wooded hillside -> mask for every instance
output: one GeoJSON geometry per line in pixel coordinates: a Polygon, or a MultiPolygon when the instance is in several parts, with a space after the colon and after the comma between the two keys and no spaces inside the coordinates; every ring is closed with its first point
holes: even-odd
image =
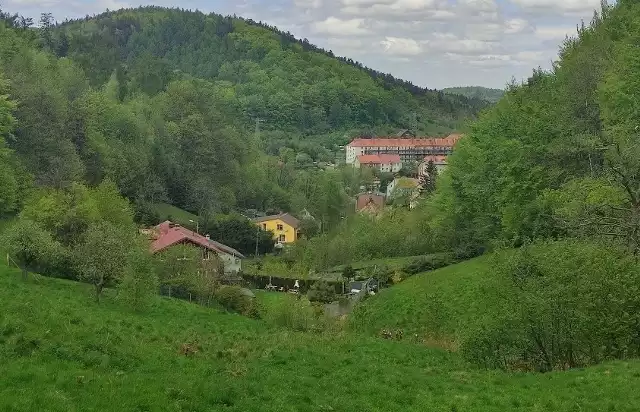
{"type": "Polygon", "coordinates": [[[408,128],[433,133],[443,133],[460,125],[460,120],[473,115],[486,104],[482,100],[446,95],[441,92],[424,89],[375,71],[349,59],[336,59],[332,53],[316,48],[305,39],[299,40],[292,35],[250,20],[172,9],[147,7],[106,13],[84,21],[68,22],[57,29],[52,39],[52,48],[60,57],[68,56],[77,61],[89,76],[93,86],[106,82],[115,70],[121,70],[123,77],[151,96],[163,89],[179,71],[199,78],[223,82],[235,92],[226,103],[239,109],[243,123],[251,126],[255,118],[263,119],[264,129],[294,131],[305,134],[325,134],[340,129],[363,128],[374,129],[394,127],[408,128]]]}

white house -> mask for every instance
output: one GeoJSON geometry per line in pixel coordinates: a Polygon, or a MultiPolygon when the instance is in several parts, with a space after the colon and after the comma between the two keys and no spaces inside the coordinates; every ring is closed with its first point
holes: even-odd
{"type": "Polygon", "coordinates": [[[234,249],[228,246],[218,242],[209,239],[208,235],[207,238],[212,245],[213,245],[217,252],[218,257],[221,259],[224,265],[224,273],[236,273],[241,272],[242,268],[242,260],[244,257],[241,253],[234,249]]]}
{"type": "Polygon", "coordinates": [[[354,165],[356,168],[367,167],[375,168],[383,172],[398,173],[402,168],[402,162],[400,156],[391,154],[380,154],[378,155],[359,155],[356,159],[354,165]]]}

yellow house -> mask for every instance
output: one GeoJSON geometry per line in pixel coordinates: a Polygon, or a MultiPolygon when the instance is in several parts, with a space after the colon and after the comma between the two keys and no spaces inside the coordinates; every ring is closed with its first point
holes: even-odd
{"type": "Polygon", "coordinates": [[[281,244],[293,243],[298,239],[300,222],[298,219],[287,213],[281,213],[281,214],[269,216],[261,217],[253,219],[253,222],[260,226],[264,230],[271,230],[274,234],[274,239],[281,244]]]}

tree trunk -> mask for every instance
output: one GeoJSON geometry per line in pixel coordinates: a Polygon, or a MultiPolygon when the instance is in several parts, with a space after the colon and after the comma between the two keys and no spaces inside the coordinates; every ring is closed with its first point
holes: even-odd
{"type": "Polygon", "coordinates": [[[100,284],[96,284],[95,287],[95,299],[96,303],[100,303],[100,299],[101,297],[103,286],[100,284]]]}
{"type": "Polygon", "coordinates": [[[21,272],[22,272],[22,279],[23,281],[27,281],[28,279],[28,275],[29,273],[27,269],[25,268],[23,268],[21,272]]]}

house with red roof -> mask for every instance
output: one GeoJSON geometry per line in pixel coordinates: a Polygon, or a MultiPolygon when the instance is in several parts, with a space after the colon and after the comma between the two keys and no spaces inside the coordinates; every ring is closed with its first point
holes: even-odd
{"type": "Polygon", "coordinates": [[[383,194],[379,193],[368,192],[359,194],[356,201],[356,212],[363,213],[376,214],[380,212],[384,207],[385,202],[385,198],[383,194]]]}
{"type": "Polygon", "coordinates": [[[383,172],[398,173],[402,168],[402,162],[400,156],[396,154],[374,154],[370,155],[358,155],[354,165],[356,168],[367,167],[375,168],[383,172]]]}
{"type": "Polygon", "coordinates": [[[170,248],[179,245],[189,245],[201,249],[203,259],[208,259],[215,254],[220,258],[224,265],[224,269],[225,273],[236,273],[241,271],[241,261],[244,257],[240,252],[224,244],[211,240],[208,236],[204,236],[190,230],[178,224],[166,220],[148,231],[152,240],[150,250],[154,255],[170,248]]]}
{"type": "Polygon", "coordinates": [[[364,138],[357,138],[347,145],[345,149],[347,164],[355,164],[359,156],[366,155],[398,155],[403,162],[412,161],[419,162],[423,160],[425,156],[432,155],[449,155],[462,136],[458,134],[452,134],[445,138],[415,137],[404,138],[394,137],[364,138]]]}

